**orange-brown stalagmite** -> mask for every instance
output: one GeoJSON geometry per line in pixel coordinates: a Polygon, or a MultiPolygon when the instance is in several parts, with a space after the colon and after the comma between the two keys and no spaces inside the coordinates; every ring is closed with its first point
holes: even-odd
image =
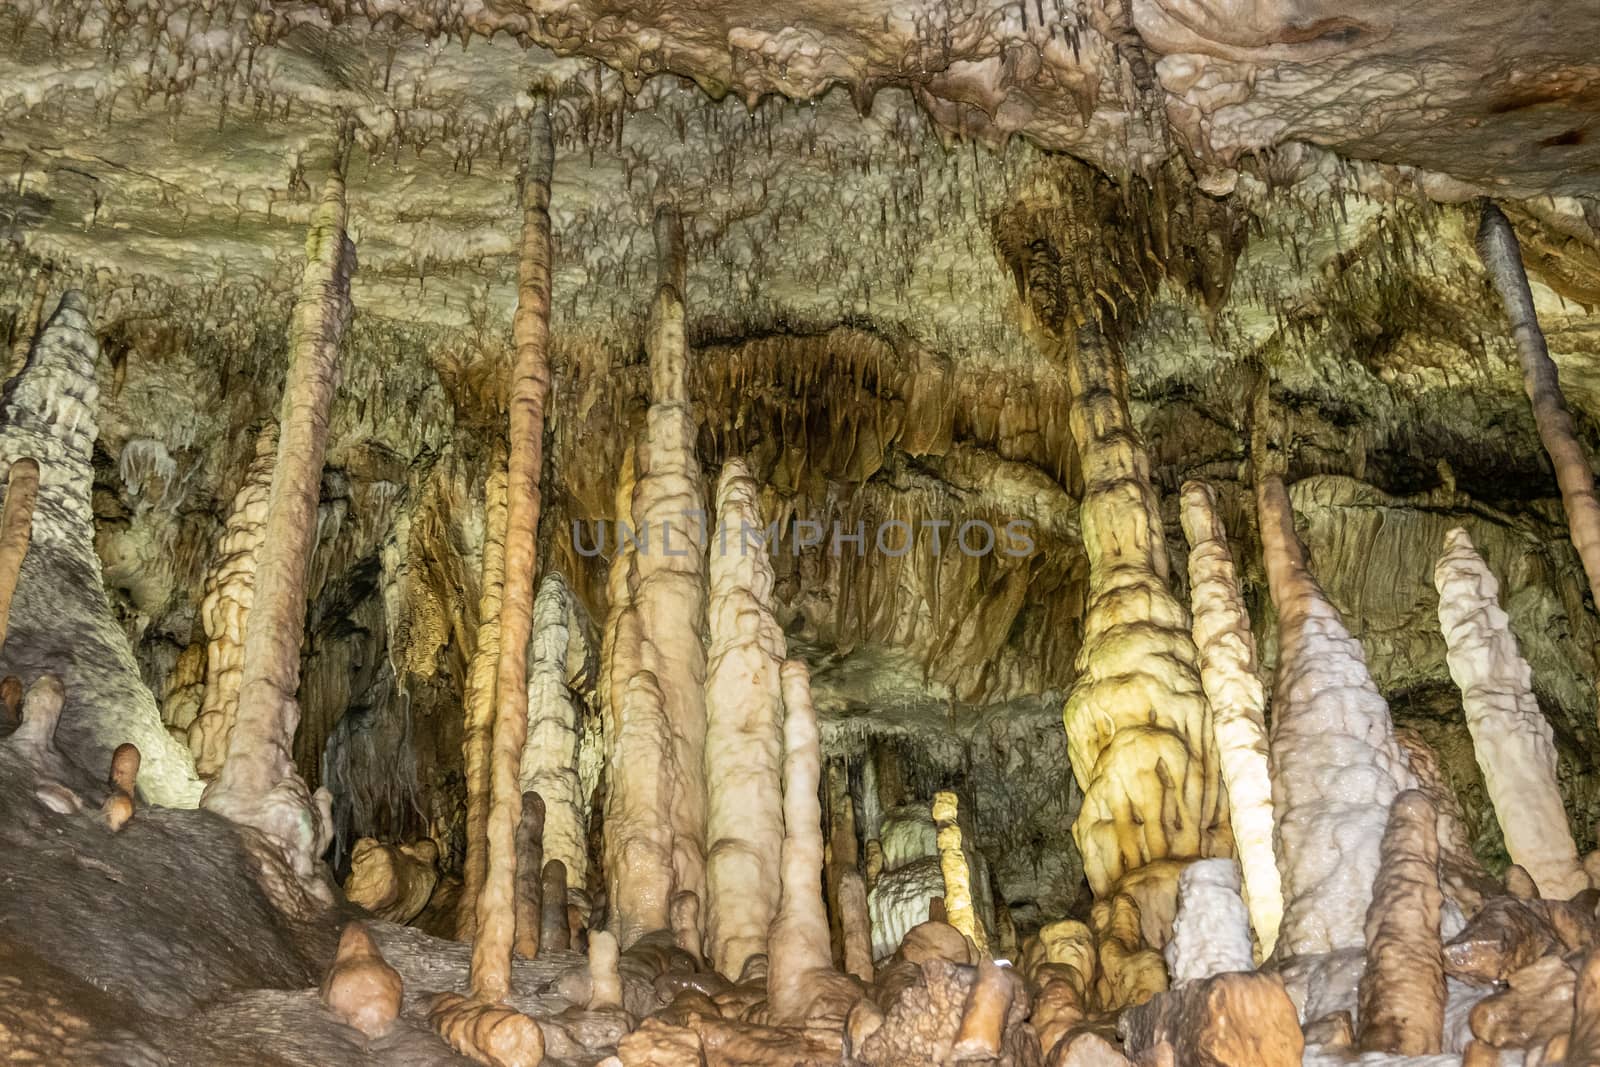
{"type": "Polygon", "coordinates": [[[125,742],[114,753],[108,780],[109,792],[102,806],[102,814],[109,829],[120,832],[134,813],[137,779],[141,757],[137,746],[125,742]]]}
{"type": "Polygon", "coordinates": [[[1360,983],[1359,1043],[1362,1050],[1418,1056],[1436,1054],[1442,1050],[1446,990],[1439,922],[1443,900],[1438,880],[1438,847],[1435,810],[1421,791],[1409,790],[1394,798],[1383,842],[1380,867],[1366,921],[1367,964],[1360,983]]]}
{"type": "Polygon", "coordinates": [[[1551,357],[1537,317],[1517,238],[1504,214],[1490,200],[1483,201],[1476,243],[1479,256],[1505,308],[1519,355],[1525,391],[1533,410],[1537,431],[1554,469],[1568,521],[1571,539],[1581,561],[1593,596],[1600,603],[1600,501],[1595,492],[1593,471],[1579,439],[1560,386],[1558,370],[1551,357]]]}
{"type": "Polygon", "coordinates": [[[281,408],[278,458],[273,478],[250,618],[246,629],[238,708],[223,765],[203,796],[203,805],[237,823],[259,830],[281,850],[296,878],[316,900],[332,903],[331,889],[316,867],[332,832],[293,763],[293,743],[301,712],[297,700],[305,619],[307,572],[317,530],[317,512],[331,407],[338,374],[338,347],[351,312],[349,285],[355,266],[354,250],[346,234],[345,188],[342,176],[334,172],[326,182],[306,240],[307,261],[290,329],[290,364],[281,408]]]}
{"type": "Polygon", "coordinates": [[[12,603],[21,569],[31,538],[34,509],[37,500],[40,472],[38,462],[25,456],[12,464],[8,475],[4,505],[0,513],[0,646],[4,643],[12,603]]]}
{"type": "MultiPolygon", "coordinates": [[[[1087,335],[1063,346],[1071,385],[1071,426],[1081,459],[1085,487],[1079,518],[1090,570],[1088,604],[1076,681],[1063,710],[1071,764],[1086,797],[1072,830],[1083,854],[1086,877],[1097,898],[1109,897],[1126,874],[1160,861],[1231,854],[1226,811],[1207,702],[1187,613],[1168,589],[1168,556],[1148,459],[1129,414],[1127,372],[1120,354],[1098,337],[1087,335]]],[[[1166,897],[1176,894],[1176,866],[1167,878],[1166,897]]]]}
{"type": "Polygon", "coordinates": [[[466,844],[463,868],[463,887],[457,906],[457,938],[470,939],[476,925],[476,902],[487,867],[487,833],[489,798],[489,754],[496,696],[495,681],[499,655],[500,614],[505,574],[505,542],[507,521],[506,476],[503,458],[497,455],[485,487],[485,530],[481,572],[482,580],[475,648],[470,663],[464,702],[465,717],[463,743],[464,773],[466,780],[466,844]]]}

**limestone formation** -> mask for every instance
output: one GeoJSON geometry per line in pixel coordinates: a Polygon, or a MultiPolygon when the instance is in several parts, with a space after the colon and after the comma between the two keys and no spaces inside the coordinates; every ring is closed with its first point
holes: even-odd
{"type": "Polygon", "coordinates": [[[938,833],[938,843],[941,871],[943,875],[945,908],[948,922],[972,941],[980,957],[988,955],[988,939],[974,907],[971,872],[964,853],[961,830],[957,822],[958,798],[953,792],[941,792],[933,799],[932,814],[938,833]]]}
{"type": "Polygon", "coordinates": [[[65,702],[55,743],[72,765],[89,778],[100,778],[120,743],[137,744],[143,757],[142,790],[151,803],[179,807],[194,807],[201,791],[189,752],[166,732],[154,697],[142,680],[126,634],[113,618],[97,553],[91,500],[99,389],[94,372],[99,349],[83,294],[69,289],[32,344],[24,367],[0,391],[0,467],[10,470],[26,457],[37,462],[40,474],[29,543],[18,574],[0,658],[0,669],[31,682],[50,672],[60,678],[65,702]]]}
{"type": "Polygon", "coordinates": [[[403,979],[385,960],[364,924],[358,921],[346,924],[341,934],[337,954],[322,983],[321,998],[324,1005],[344,1023],[358,1030],[369,1039],[381,1038],[391,1030],[402,1007],[403,979]]]}
{"type": "Polygon", "coordinates": [[[1578,974],[1573,1003],[1573,1021],[1565,1052],[1564,1067],[1600,1067],[1600,950],[1591,950],[1584,958],[1578,974]]]}
{"type": "Polygon", "coordinates": [[[569,913],[577,911],[576,906],[569,904],[566,867],[559,859],[546,860],[541,876],[540,897],[540,926],[539,945],[547,952],[567,951],[571,948],[574,937],[569,913]]]}
{"type": "Polygon", "coordinates": [[[1271,744],[1274,805],[1278,822],[1278,856],[1285,902],[1279,956],[1292,956],[1361,947],[1389,808],[1396,794],[1416,784],[1394,740],[1388,707],[1368,675],[1363,654],[1309,571],[1282,479],[1268,475],[1257,482],[1257,506],[1268,580],[1278,615],[1280,659],[1275,688],[1271,744]]]}
{"type": "Polygon", "coordinates": [[[1243,877],[1243,893],[1262,958],[1272,954],[1282,916],[1282,892],[1274,848],[1274,823],[1264,710],[1267,697],[1260,678],[1255,642],[1214,489],[1201,482],[1186,482],[1182,490],[1182,523],[1190,545],[1188,564],[1193,635],[1199,655],[1200,679],[1211,709],[1222,778],[1226,787],[1235,851],[1243,877]]]}
{"type": "Polygon", "coordinates": [[[447,992],[438,994],[431,1003],[428,1012],[428,1021],[458,1053],[485,1067],[538,1067],[544,1061],[544,1038],[539,1026],[531,1017],[499,1004],[478,1002],[447,992]]]}
{"type": "Polygon", "coordinates": [[[1254,965],[1249,916],[1240,895],[1241,880],[1238,867],[1229,859],[1213,859],[1194,862],[1185,867],[1179,879],[1179,902],[1172,935],[1164,950],[1171,985],[1175,988],[1187,982],[1204,979],[1220,973],[1252,970],[1254,965]]]}
{"type": "Polygon", "coordinates": [[[1557,783],[1553,732],[1532,692],[1532,676],[1498,600],[1499,583],[1476,552],[1465,529],[1451,530],[1435,570],[1440,623],[1447,642],[1450,671],[1462,693],[1464,715],[1474,741],[1474,752],[1512,860],[1530,874],[1544,897],[1568,899],[1589,886],[1580,864],[1557,783]]]}
{"type": "Polygon", "coordinates": [[[542,880],[544,863],[542,842],[546,810],[541,796],[536,792],[523,792],[521,814],[516,834],[515,931],[514,949],[517,955],[530,959],[537,957],[540,951],[543,916],[542,880]]]}
{"type": "Polygon", "coordinates": [[[588,955],[590,990],[587,1005],[590,1011],[616,1010],[622,1006],[622,988],[618,970],[618,946],[615,936],[606,930],[595,930],[589,936],[588,955]]]}
{"type": "Polygon", "coordinates": [[[60,679],[54,675],[46,674],[38,678],[28,689],[22,703],[21,720],[17,727],[5,740],[5,744],[20,756],[25,763],[33,768],[38,779],[59,780],[69,776],[68,764],[56,744],[56,737],[65,701],[65,691],[60,679]]]}
{"type": "Polygon", "coordinates": [[[13,327],[13,339],[10,361],[6,373],[7,379],[14,377],[24,368],[30,350],[43,320],[43,313],[48,297],[51,272],[47,269],[40,269],[35,273],[32,296],[26,311],[13,327]]]}
{"type": "Polygon", "coordinates": [[[1128,894],[1119,894],[1113,898],[1096,902],[1092,915],[1098,960],[1095,1000],[1103,1010],[1114,1011],[1144,1003],[1168,987],[1166,968],[1159,952],[1147,946],[1140,925],[1140,906],[1128,894]]]}
{"type": "Polygon", "coordinates": [[[742,459],[725,462],[716,492],[716,535],[710,550],[706,689],[707,841],[706,873],[708,894],[706,937],[711,962],[724,974],[739,975],[748,957],[766,952],[767,933],[776,912],[783,827],[781,774],[783,710],[779,676],[787,645],[772,611],[773,571],[759,508],[759,488],[742,459]]]}
{"type": "Polygon", "coordinates": [[[1086,337],[1065,352],[1072,389],[1071,422],[1083,469],[1084,493],[1079,516],[1089,567],[1089,596],[1075,682],[1064,711],[1071,763],[1085,797],[1073,830],[1095,896],[1107,898],[1126,874],[1158,860],[1228,853],[1226,815],[1213,745],[1211,722],[1187,615],[1168,590],[1168,556],[1147,455],[1139,442],[1128,409],[1127,372],[1120,355],[1100,339],[1086,337]]]}
{"type": "Polygon", "coordinates": [[[426,906],[438,882],[437,846],[429,839],[389,846],[371,838],[363,838],[356,843],[351,854],[351,872],[343,887],[347,898],[377,918],[391,922],[406,923],[417,917],[426,906]]]}
{"type": "Polygon", "coordinates": [[[205,595],[199,610],[207,637],[205,683],[200,711],[188,728],[187,739],[199,775],[213,778],[223,763],[237,710],[242,674],[246,626],[254,600],[257,569],[265,539],[273,475],[276,466],[278,437],[276,424],[269,424],[256,438],[254,457],[246,470],[243,483],[235,495],[205,581],[205,595]]]}
{"type": "Polygon", "coordinates": [[[1187,984],[1126,1012],[1118,1024],[1130,1052],[1148,1055],[1163,1044],[1170,1045],[1175,1063],[1229,1067],[1299,1067],[1306,1047],[1295,1010],[1278,976],[1264,973],[1225,973],[1187,984]]]}
{"type": "Polygon", "coordinates": [[[521,759],[520,782],[523,793],[536,792],[543,800],[544,814],[541,843],[544,860],[560,860],[568,873],[567,886],[571,899],[587,912],[586,876],[587,870],[588,806],[579,780],[578,767],[581,713],[569,685],[568,661],[573,642],[585,642],[573,595],[562,575],[551,573],[542,579],[535,602],[528,668],[528,728],[521,759]]]}
{"type": "Polygon", "coordinates": [[[134,814],[136,803],[137,780],[140,762],[140,754],[136,746],[124,743],[114,752],[108,779],[109,791],[101,810],[107,825],[113,832],[120,831],[134,814]]]}
{"type": "Polygon", "coordinates": [[[1382,846],[1381,862],[1366,923],[1367,965],[1361,980],[1358,1041],[1362,1050],[1418,1056],[1442,1052],[1446,989],[1440,935],[1440,913],[1443,900],[1438,881],[1438,850],[1435,809],[1420,792],[1410,789],[1394,798],[1382,846]]]}
{"type": "Polygon", "coordinates": [[[8,474],[4,505],[0,515],[0,646],[3,646],[12,603],[15,595],[18,579],[31,537],[39,485],[40,472],[38,463],[30,457],[23,457],[12,463],[8,474]]]}
{"type": "Polygon", "coordinates": [[[331,889],[317,867],[334,830],[319,815],[326,802],[315,802],[293,761],[293,743],[301,712],[297,701],[306,605],[307,570],[317,531],[317,514],[331,405],[338,375],[338,346],[351,312],[349,288],[356,257],[346,232],[345,186],[342,176],[333,172],[326,182],[307,237],[305,266],[290,332],[290,365],[281,407],[278,450],[243,650],[238,702],[223,764],[204,794],[205,807],[258,832],[282,852],[291,871],[315,901],[332,903],[331,889]]]}

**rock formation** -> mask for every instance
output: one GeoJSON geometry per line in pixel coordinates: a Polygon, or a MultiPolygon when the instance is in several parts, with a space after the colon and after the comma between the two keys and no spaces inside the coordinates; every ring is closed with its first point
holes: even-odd
{"type": "Polygon", "coordinates": [[[323,1003],[344,1023],[358,1030],[370,1039],[382,1038],[391,1030],[402,1007],[403,979],[384,959],[366,927],[361,922],[350,922],[343,928],[336,956],[322,983],[321,996],[323,1003]]]}
{"type": "Polygon", "coordinates": [[[947,921],[972,942],[980,957],[988,955],[988,937],[974,907],[972,874],[963,851],[962,833],[957,821],[958,799],[953,792],[940,792],[935,796],[932,806],[932,817],[938,833],[938,850],[944,885],[944,899],[947,921]]]}
{"type": "Polygon", "coordinates": [[[369,837],[356,842],[351,855],[351,872],[343,887],[347,898],[376,917],[391,922],[406,923],[417,917],[427,904],[438,882],[437,846],[430,840],[388,846],[369,837]]]}
{"type": "Polygon", "coordinates": [[[1466,530],[1454,529],[1446,536],[1445,549],[1435,568],[1440,624],[1448,646],[1450,672],[1462,693],[1463,711],[1474,742],[1474,752],[1512,860],[1532,876],[1542,896],[1566,900],[1588,887],[1570,831],[1557,782],[1553,733],[1532,691],[1532,676],[1498,600],[1499,583],[1475,550],[1466,530]]]}
{"type": "Polygon", "coordinates": [[[1358,1043],[1362,1050],[1418,1056],[1436,1054],[1442,1051],[1446,989],[1440,935],[1441,893],[1438,880],[1439,856],[1434,808],[1420,792],[1408,789],[1394,799],[1382,844],[1380,870],[1372,892],[1366,927],[1367,965],[1361,980],[1358,1043]]]}
{"type": "Polygon", "coordinates": [[[1249,917],[1240,898],[1240,872],[1231,860],[1212,859],[1195,862],[1184,868],[1179,880],[1178,910],[1171,939],[1164,950],[1171,985],[1175,988],[1187,982],[1204,979],[1220,973],[1253,970],[1253,961],[1249,917]]]}
{"type": "Polygon", "coordinates": [[[0,646],[3,643],[19,576],[31,537],[40,476],[39,464],[29,456],[13,461],[8,473],[4,507],[0,515],[0,646]]]}
{"type": "Polygon", "coordinates": [[[108,779],[109,791],[101,810],[107,825],[113,832],[120,831],[134,814],[136,803],[137,780],[141,757],[136,745],[124,743],[114,752],[108,779]]]}

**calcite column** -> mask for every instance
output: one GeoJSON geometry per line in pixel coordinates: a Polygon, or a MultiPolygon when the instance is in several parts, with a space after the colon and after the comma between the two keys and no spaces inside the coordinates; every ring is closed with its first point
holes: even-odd
{"type": "Polygon", "coordinates": [[[937,831],[937,846],[945,887],[944,900],[947,922],[970,940],[980,957],[988,954],[988,938],[974,906],[971,871],[963,848],[962,833],[957,821],[959,800],[954,792],[942,791],[935,795],[931,808],[932,817],[937,831]]]}
{"type": "Polygon", "coordinates": [[[1595,494],[1593,473],[1561,391],[1558,373],[1539,325],[1518,242],[1507,218],[1492,202],[1484,200],[1476,242],[1479,255],[1507,313],[1518,352],[1525,390],[1529,398],[1539,435],[1554,469],[1568,520],[1571,539],[1580,558],[1596,602],[1600,604],[1600,501],[1595,494]]]}
{"type": "Polygon", "coordinates": [[[1271,740],[1273,796],[1278,822],[1278,856],[1285,906],[1277,952],[1281,958],[1363,947],[1365,920],[1380,862],[1380,848],[1391,803],[1399,792],[1417,785],[1395,740],[1388,708],[1367,671],[1363,652],[1309,571],[1284,483],[1277,475],[1261,477],[1257,485],[1258,515],[1270,592],[1278,613],[1279,652],[1271,740]]]}
{"type": "Polygon", "coordinates": [[[1512,861],[1527,870],[1545,899],[1565,900],[1588,888],[1557,785],[1557,760],[1552,731],[1532,692],[1530,667],[1521,656],[1507,616],[1498,603],[1498,582],[1476,551],[1466,531],[1457,527],[1446,534],[1445,549],[1435,568],[1434,581],[1440,596],[1438,612],[1451,674],[1462,693],[1463,709],[1477,759],[1512,861]]]}
{"type": "Polygon", "coordinates": [[[497,449],[492,471],[485,483],[485,526],[475,647],[470,661],[464,696],[463,760],[466,783],[466,844],[463,868],[463,886],[457,906],[456,937],[469,940],[476,928],[476,903],[487,869],[487,833],[490,792],[489,758],[495,705],[495,683],[500,647],[500,616],[505,574],[505,542],[507,522],[506,473],[503,456],[497,449]]]}
{"type": "Polygon", "coordinates": [[[306,605],[307,572],[317,530],[317,515],[330,412],[338,375],[338,348],[350,314],[349,283],[356,261],[347,234],[343,177],[333,173],[326,183],[306,241],[307,260],[290,329],[290,358],[279,422],[280,436],[249,624],[246,628],[238,705],[224,763],[204,795],[203,805],[237,823],[259,830],[279,846],[298,879],[319,899],[332,900],[315,868],[331,835],[293,761],[293,739],[301,716],[297,700],[306,605]]]}
{"type": "Polygon", "coordinates": [[[772,609],[774,575],[759,512],[759,488],[742,459],[725,462],[717,487],[716,534],[710,556],[709,643],[706,684],[707,892],[706,940],[709,958],[719,972],[737,979],[750,956],[766,952],[768,930],[777,909],[783,828],[781,767],[783,706],[779,677],[787,645],[772,609]]]}
{"type": "Polygon", "coordinates": [[[1075,682],[1064,711],[1071,764],[1085,796],[1074,830],[1090,886],[1098,898],[1107,897],[1126,874],[1156,862],[1228,853],[1226,807],[1216,764],[1209,709],[1202,687],[1188,616],[1168,587],[1168,557],[1147,455],[1137,437],[1128,408],[1126,370],[1119,356],[1098,339],[1086,338],[1066,347],[1072,399],[1070,415],[1085,485],[1079,520],[1090,569],[1088,609],[1075,682]]]}
{"type": "Polygon", "coordinates": [[[520,778],[522,793],[535,792],[543,799],[545,810],[542,839],[544,860],[561,862],[565,867],[568,896],[588,915],[588,900],[586,895],[588,812],[578,777],[580,714],[568,685],[569,649],[582,640],[573,594],[562,575],[551,573],[542,579],[534,607],[533,635],[530,647],[527,685],[528,727],[521,763],[520,778]]]}
{"type": "Polygon", "coordinates": [[[186,746],[171,737],[162,722],[156,700],[144,683],[124,632],[112,615],[94,545],[94,519],[91,503],[98,389],[94,375],[98,346],[83,295],[69,290],[32,345],[22,370],[8,381],[0,395],[0,470],[7,470],[26,457],[38,462],[39,481],[28,548],[21,565],[0,657],[0,673],[33,680],[49,673],[60,677],[66,696],[55,743],[69,760],[93,779],[100,778],[122,742],[135,743],[144,758],[139,786],[148,802],[173,807],[194,807],[202,790],[186,746]]]}
{"type": "Polygon", "coordinates": [[[1274,820],[1264,711],[1265,697],[1253,634],[1214,491],[1206,484],[1190,481],[1182,487],[1182,524],[1191,547],[1188,562],[1193,637],[1199,653],[1201,682],[1211,709],[1222,778],[1226,785],[1235,851],[1242,873],[1243,895],[1263,958],[1272,953],[1282,915],[1282,893],[1274,847],[1274,820]]]}
{"type": "Polygon", "coordinates": [[[631,511],[634,527],[650,540],[634,554],[631,604],[638,617],[640,666],[654,678],[661,694],[663,715],[670,732],[670,803],[667,810],[672,837],[673,890],[705,900],[706,773],[705,643],[707,521],[696,449],[697,430],[688,395],[688,370],[681,285],[681,239],[674,216],[664,211],[657,219],[659,285],[651,311],[647,347],[650,363],[651,399],[644,435],[637,448],[637,472],[631,511]]]}
{"type": "Polygon", "coordinates": [[[257,437],[254,457],[246,469],[244,480],[233,501],[205,581],[205,595],[199,610],[208,641],[205,683],[200,711],[188,729],[187,740],[199,774],[210,779],[222,766],[238,704],[242,673],[246,625],[254,598],[257,567],[266,533],[267,516],[278,443],[277,425],[268,425],[257,437]]]}

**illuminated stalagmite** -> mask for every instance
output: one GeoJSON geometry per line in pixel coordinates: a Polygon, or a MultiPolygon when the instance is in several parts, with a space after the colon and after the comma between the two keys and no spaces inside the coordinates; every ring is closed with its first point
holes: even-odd
{"type": "Polygon", "coordinates": [[[1587,887],[1557,784],[1557,760],[1552,731],[1533,693],[1530,667],[1520,654],[1507,616],[1498,603],[1499,583],[1477,553],[1466,531],[1457,527],[1446,535],[1445,551],[1435,567],[1434,580],[1439,593],[1439,621],[1446,640],[1449,669],[1462,693],[1463,709],[1477,761],[1512,860],[1531,874],[1543,897],[1566,900],[1587,887]]]}
{"type": "Polygon", "coordinates": [[[938,832],[938,850],[945,888],[944,897],[947,921],[971,941],[981,956],[987,954],[988,946],[986,934],[974,907],[972,876],[963,848],[962,833],[957,821],[958,799],[954,792],[942,791],[936,795],[932,803],[932,816],[938,832]]]}
{"type": "Polygon", "coordinates": [[[456,936],[469,939],[476,925],[476,903],[487,868],[487,829],[490,794],[489,758],[495,703],[495,678],[498,666],[500,618],[505,572],[505,542],[507,518],[506,477],[503,458],[497,455],[485,487],[485,525],[476,645],[470,663],[464,698],[465,719],[463,745],[464,774],[466,779],[466,846],[463,867],[463,887],[457,908],[456,936]]]}
{"type": "Polygon", "coordinates": [[[208,639],[205,684],[201,708],[188,730],[188,742],[199,773],[208,778],[216,774],[226,755],[229,734],[236,714],[241,683],[246,626],[254,596],[257,566],[265,536],[273,472],[276,466],[277,426],[270,424],[257,436],[254,457],[246,471],[243,483],[234,498],[207,577],[200,615],[208,639]]]}
{"type": "Polygon", "coordinates": [[[646,347],[650,362],[651,399],[643,437],[637,447],[637,475],[631,512],[634,528],[646,539],[633,557],[632,605],[638,616],[640,667],[655,677],[669,734],[669,818],[674,892],[689,892],[705,900],[706,775],[705,647],[702,638],[706,601],[706,542],[708,527],[696,450],[697,429],[690,405],[682,291],[682,235],[675,215],[663,208],[656,219],[659,286],[652,306],[646,347]]]}
{"type": "Polygon", "coordinates": [[[345,230],[345,191],[342,177],[336,173],[327,180],[306,241],[307,260],[290,329],[290,360],[279,421],[279,446],[244,645],[238,704],[224,762],[205,794],[204,806],[242,825],[260,830],[278,846],[296,877],[315,898],[331,903],[331,891],[315,869],[332,834],[294,764],[293,743],[301,712],[297,700],[306,607],[307,571],[317,532],[317,513],[331,405],[337,380],[339,343],[350,314],[349,285],[356,259],[345,230]]]}
{"type": "Polygon", "coordinates": [[[1255,641],[1213,489],[1193,480],[1182,487],[1182,524],[1191,547],[1188,559],[1193,635],[1200,657],[1200,677],[1211,707],[1223,781],[1226,785],[1235,850],[1243,875],[1243,893],[1263,958],[1273,951],[1282,914],[1282,893],[1274,848],[1274,824],[1264,711],[1266,694],[1259,676],[1255,641]]]}
{"type": "Polygon", "coordinates": [[[48,673],[60,676],[65,703],[54,745],[83,772],[98,780],[122,742],[136,744],[142,754],[141,791],[148,802],[175,807],[193,807],[202,789],[186,746],[174,739],[162,724],[156,700],[144,683],[127,636],[112,613],[95,544],[95,521],[91,502],[98,388],[95,373],[98,346],[83,295],[69,290],[32,344],[24,368],[0,391],[0,470],[9,470],[25,457],[38,462],[39,478],[29,542],[19,571],[0,655],[0,672],[32,681],[48,673]]]}
{"type": "Polygon", "coordinates": [[[1210,859],[1188,864],[1180,875],[1179,904],[1172,937],[1164,948],[1171,986],[1208,978],[1220,973],[1252,970],[1254,966],[1249,920],[1240,891],[1241,881],[1238,869],[1230,859],[1210,859]]]}
{"type": "Polygon", "coordinates": [[[1364,928],[1389,808],[1396,794],[1416,784],[1394,739],[1388,707],[1367,672],[1364,654],[1310,573],[1282,478],[1269,474],[1257,483],[1258,515],[1271,596],[1277,609],[1280,656],[1275,688],[1272,751],[1273,795],[1278,821],[1278,855],[1285,905],[1278,954],[1289,957],[1364,946],[1364,928]]]}
{"type": "Polygon", "coordinates": [[[588,806],[582,794],[577,767],[581,717],[568,684],[568,654],[574,640],[583,641],[572,592],[562,575],[550,574],[542,578],[534,606],[533,633],[529,656],[527,689],[528,727],[520,768],[521,790],[537,792],[545,804],[542,842],[544,860],[558,860],[565,866],[568,892],[587,913],[587,897],[584,892],[587,867],[588,806]]]}
{"type": "Polygon", "coordinates": [[[769,927],[777,908],[783,827],[781,770],[783,710],[779,676],[787,643],[772,613],[773,573],[759,512],[759,488],[741,459],[726,462],[717,487],[716,532],[710,555],[709,642],[706,687],[707,841],[707,942],[711,961],[724,975],[739,976],[748,957],[765,952],[769,927]]]}
{"type": "Polygon", "coordinates": [[[1435,811],[1422,792],[1410,789],[1394,798],[1382,844],[1381,862],[1366,920],[1367,965],[1360,982],[1359,1043],[1362,1050],[1417,1055],[1437,1054],[1442,1050],[1446,990],[1440,934],[1440,918],[1443,899],[1438,880],[1438,847],[1435,811]]]}
{"type": "Polygon", "coordinates": [[[1600,501],[1595,494],[1594,477],[1561,390],[1557,368],[1551,357],[1539,324],[1516,236],[1504,214],[1491,201],[1483,200],[1477,242],[1478,253],[1508,315],[1521,364],[1524,388],[1532,407],[1539,436],[1554,469],[1568,521],[1571,539],[1585,570],[1593,597],[1600,604],[1600,501]]]}
{"type": "Polygon", "coordinates": [[[1086,875],[1096,897],[1106,897],[1125,874],[1157,861],[1227,852],[1226,821],[1207,705],[1186,613],[1168,589],[1168,558],[1148,458],[1136,435],[1128,409],[1126,369],[1119,355],[1102,341],[1087,338],[1068,347],[1072,430],[1082,462],[1084,487],[1079,520],[1090,568],[1089,599],[1075,682],[1064,712],[1072,768],[1086,796],[1073,830],[1083,856],[1086,875]]]}

